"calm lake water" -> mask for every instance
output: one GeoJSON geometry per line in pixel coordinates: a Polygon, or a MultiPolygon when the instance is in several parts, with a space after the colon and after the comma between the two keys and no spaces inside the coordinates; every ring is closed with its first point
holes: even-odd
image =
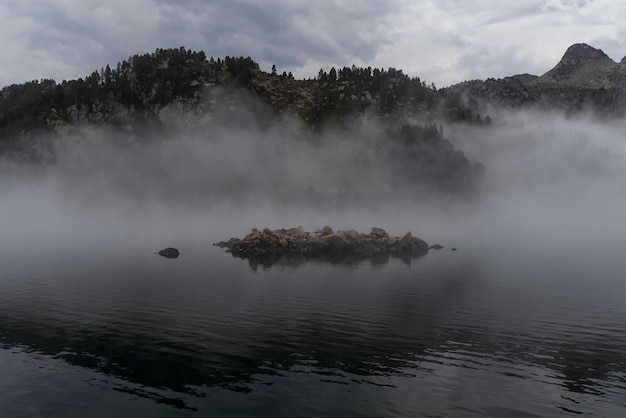
{"type": "Polygon", "coordinates": [[[143,416],[150,417],[341,416],[366,417],[479,417],[626,416],[626,287],[622,253],[615,247],[589,254],[578,248],[461,247],[455,252],[446,249],[415,259],[309,261],[259,265],[232,257],[210,244],[226,237],[217,236],[205,241],[177,242],[182,256],[171,261],[151,253],[169,244],[121,245],[108,244],[71,246],[27,243],[2,250],[0,257],[0,417],[84,417],[143,416]]]}

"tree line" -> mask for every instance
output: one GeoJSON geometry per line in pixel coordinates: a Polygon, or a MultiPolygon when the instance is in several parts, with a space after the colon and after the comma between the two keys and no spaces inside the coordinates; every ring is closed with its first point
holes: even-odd
{"type": "Polygon", "coordinates": [[[99,112],[101,120],[107,121],[122,107],[129,114],[156,115],[161,108],[179,99],[199,99],[206,84],[218,84],[246,90],[275,107],[282,103],[291,104],[294,112],[312,125],[318,126],[343,120],[351,115],[372,111],[382,116],[391,115],[399,111],[418,112],[439,112],[450,120],[476,122],[480,117],[458,97],[427,84],[418,77],[410,77],[399,70],[391,67],[387,69],[355,66],[320,71],[314,80],[295,80],[292,74],[285,71],[279,76],[274,65],[270,74],[261,71],[259,65],[249,57],[208,58],[204,52],[179,47],[166,49],[160,48],[151,53],[133,55],[114,66],[107,65],[83,78],[59,82],[49,79],[37,80],[5,87],[0,91],[0,139],[27,131],[51,130],[51,120],[62,120],[72,123],[87,119],[94,112],[99,112]],[[282,91],[262,95],[264,86],[260,81],[265,77],[271,77],[275,86],[288,86],[286,97],[280,97],[282,91]],[[294,103],[298,97],[303,103],[294,103]]]}

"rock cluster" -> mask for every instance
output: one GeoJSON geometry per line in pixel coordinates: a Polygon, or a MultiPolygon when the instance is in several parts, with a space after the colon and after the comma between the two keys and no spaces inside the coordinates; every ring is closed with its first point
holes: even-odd
{"type": "Polygon", "coordinates": [[[234,255],[246,257],[272,253],[279,254],[301,254],[312,255],[335,254],[357,254],[368,255],[385,253],[396,255],[404,254],[414,256],[425,255],[430,249],[426,242],[414,236],[409,232],[400,237],[392,237],[382,228],[373,227],[369,234],[361,233],[354,230],[343,230],[333,231],[332,227],[326,226],[313,232],[307,232],[301,226],[296,228],[272,230],[265,228],[261,230],[254,228],[242,239],[233,238],[213,245],[226,248],[234,255]]]}

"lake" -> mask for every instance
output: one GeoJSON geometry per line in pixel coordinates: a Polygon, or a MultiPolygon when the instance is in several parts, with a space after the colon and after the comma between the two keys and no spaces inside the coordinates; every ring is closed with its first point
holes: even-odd
{"type": "Polygon", "coordinates": [[[25,240],[4,247],[0,256],[0,417],[101,417],[124,416],[175,417],[222,416],[480,417],[626,416],[626,285],[621,248],[610,245],[590,251],[585,243],[539,246],[516,244],[515,240],[471,245],[465,240],[456,252],[447,247],[418,259],[346,260],[323,261],[289,260],[274,264],[237,259],[210,244],[228,237],[180,234],[167,242],[155,237],[118,242],[109,238],[97,243],[25,240]],[[173,243],[182,251],[178,259],[165,259],[152,253],[173,243]]]}

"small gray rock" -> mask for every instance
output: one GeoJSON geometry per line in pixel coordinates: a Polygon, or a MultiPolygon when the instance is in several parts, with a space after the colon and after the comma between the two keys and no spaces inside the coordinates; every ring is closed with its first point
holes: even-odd
{"type": "Polygon", "coordinates": [[[162,250],[155,254],[168,258],[177,258],[180,254],[179,250],[175,248],[169,247],[162,250]]]}

